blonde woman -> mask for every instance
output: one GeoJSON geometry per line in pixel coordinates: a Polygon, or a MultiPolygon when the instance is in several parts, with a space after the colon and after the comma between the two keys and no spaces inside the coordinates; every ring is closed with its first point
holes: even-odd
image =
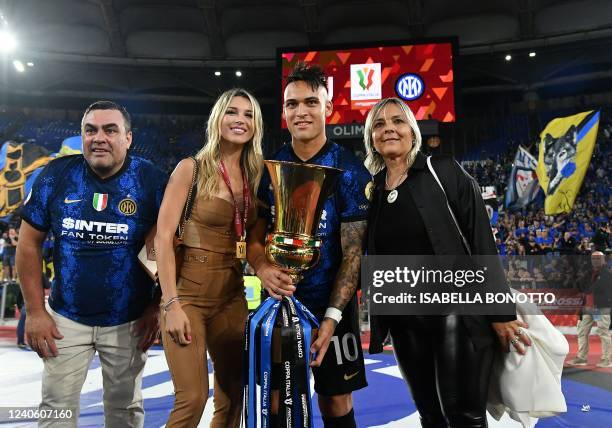
{"type": "Polygon", "coordinates": [[[164,348],[175,389],[175,402],[166,427],[194,427],[198,425],[208,397],[209,386],[206,353],[210,353],[214,366],[214,415],[211,427],[239,427],[242,402],[242,350],[247,307],[241,269],[241,260],[250,229],[256,221],[255,197],[263,166],[261,144],[263,129],[261,110],[255,98],[244,89],[233,89],[222,94],[213,106],[207,125],[207,139],[203,148],[192,158],[183,159],[177,166],[168,183],[159,213],[155,243],[160,282],[163,294],[161,323],[164,348]],[[186,224],[183,239],[183,262],[177,276],[173,246],[173,239],[192,183],[195,161],[198,167],[197,187],[190,219],[186,224]]]}
{"type": "MultiPolygon", "coordinates": [[[[432,159],[434,170],[446,187],[444,194],[437,183],[421,151],[421,136],[416,119],[406,104],[398,98],[386,98],[374,105],[367,116],[364,132],[367,168],[374,176],[374,189],[368,222],[367,249],[369,255],[462,255],[470,252],[475,255],[496,255],[497,251],[485,207],[477,184],[450,156],[432,159]],[[445,192],[456,218],[456,226],[446,203],[445,192]]],[[[410,388],[424,428],[455,427],[486,428],[486,405],[495,341],[507,352],[511,346],[522,355],[531,342],[521,329],[528,325],[516,320],[515,314],[500,314],[494,315],[425,315],[371,316],[370,354],[382,352],[383,340],[390,334],[400,370],[410,388]]],[[[487,281],[481,288],[491,292],[496,283],[487,281]]],[[[504,282],[502,291],[508,290],[504,282]]]]}

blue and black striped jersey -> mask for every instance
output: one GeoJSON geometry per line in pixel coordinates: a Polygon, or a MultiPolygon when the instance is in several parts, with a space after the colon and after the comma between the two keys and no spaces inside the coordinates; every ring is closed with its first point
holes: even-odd
{"type": "Polygon", "coordinates": [[[91,326],[114,326],[139,318],[151,300],[153,284],[136,259],[148,230],[155,224],[166,182],[166,176],[150,162],[141,158],[128,155],[120,171],[105,179],[100,178],[90,168],[82,155],[71,155],[52,160],[37,178],[22,208],[22,218],[33,227],[42,231],[51,231],[56,239],[53,256],[55,276],[48,302],[54,311],[74,321],[91,326]]]}
{"type": "MultiPolygon", "coordinates": [[[[338,168],[344,171],[340,178],[334,195],[326,201],[319,224],[318,235],[322,241],[320,258],[318,264],[313,268],[305,272],[303,280],[298,284],[295,294],[298,299],[310,309],[323,308],[327,307],[337,272],[342,260],[342,250],[340,238],[340,228],[342,222],[366,220],[369,206],[365,191],[367,184],[372,178],[360,159],[347,149],[329,140],[318,153],[306,162],[302,161],[294,152],[291,144],[286,144],[271,158],[275,160],[314,164],[338,168]]],[[[270,233],[274,225],[274,198],[269,174],[266,169],[259,187],[258,198],[271,208],[261,208],[260,217],[267,218],[270,233]]]]}

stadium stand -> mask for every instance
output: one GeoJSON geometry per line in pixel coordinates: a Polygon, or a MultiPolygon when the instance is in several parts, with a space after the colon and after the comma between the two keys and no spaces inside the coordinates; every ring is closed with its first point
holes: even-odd
{"type": "MultiPolygon", "coordinates": [[[[237,85],[252,91],[260,101],[265,123],[264,152],[274,153],[289,137],[281,128],[280,97],[282,65],[276,48],[303,46],[306,53],[331,46],[380,45],[428,40],[453,40],[456,122],[437,122],[424,140],[423,152],[453,154],[482,187],[493,187],[497,199],[499,219],[491,226],[512,287],[521,290],[552,290],[561,295],[582,278],[586,264],[573,264],[597,249],[612,252],[612,89],[612,9],[608,0],[538,0],[453,2],[442,0],[325,1],[269,0],[254,2],[247,0],[177,0],[171,3],[160,0],[54,0],[5,0],[0,3],[0,29],[14,29],[19,40],[16,51],[0,54],[0,142],[32,143],[57,154],[64,139],[80,135],[80,114],[89,103],[99,99],[111,99],[125,105],[133,117],[132,153],[149,159],[169,173],[181,158],[196,153],[203,143],[206,117],[218,93],[237,85]],[[594,153],[573,208],[568,214],[545,215],[542,196],[526,208],[515,211],[504,208],[508,180],[519,145],[538,157],[539,134],[551,120],[589,110],[600,110],[601,116],[594,153]],[[31,61],[23,73],[15,70],[13,60],[31,61]],[[440,146],[430,146],[426,143],[429,136],[439,137],[440,146]]],[[[568,406],[568,413],[539,421],[537,428],[612,426],[612,369],[594,366],[602,351],[598,339],[592,342],[588,367],[565,367],[561,382],[568,406]]],[[[369,387],[354,396],[358,425],[392,428],[418,426],[418,414],[388,346],[384,355],[366,357],[369,387]]],[[[6,319],[0,321],[0,380],[0,406],[37,406],[40,396],[41,362],[35,354],[15,348],[15,328],[19,311],[16,283],[0,285],[8,291],[6,319]]],[[[164,426],[174,397],[163,350],[158,347],[150,351],[143,383],[147,428],[164,426]]],[[[81,424],[88,426],[103,426],[102,389],[99,360],[95,358],[81,400],[81,424]]],[[[547,317],[570,341],[570,359],[576,351],[576,325],[581,313],[579,305],[543,310],[547,317]]],[[[360,134],[340,131],[335,140],[358,153],[364,150],[360,134]]],[[[0,223],[0,232],[20,222],[17,214],[0,223]]],[[[511,421],[489,421],[492,428],[518,426],[511,421]]],[[[212,406],[208,405],[200,426],[207,426],[212,417],[212,406]]],[[[362,341],[366,347],[370,337],[365,322],[362,341]]],[[[45,268],[51,277],[53,266],[49,261],[45,268]]],[[[315,427],[323,426],[318,412],[315,427]]],[[[336,80],[335,97],[341,91],[336,80]]]]}

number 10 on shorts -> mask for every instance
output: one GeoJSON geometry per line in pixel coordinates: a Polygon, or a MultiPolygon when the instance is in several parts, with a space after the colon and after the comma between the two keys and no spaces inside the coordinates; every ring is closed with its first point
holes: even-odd
{"type": "Polygon", "coordinates": [[[358,359],[358,347],[357,340],[355,336],[352,332],[348,332],[343,335],[341,339],[337,336],[332,336],[331,341],[333,344],[335,351],[336,360],[338,365],[342,365],[344,360],[352,362],[358,359]]]}

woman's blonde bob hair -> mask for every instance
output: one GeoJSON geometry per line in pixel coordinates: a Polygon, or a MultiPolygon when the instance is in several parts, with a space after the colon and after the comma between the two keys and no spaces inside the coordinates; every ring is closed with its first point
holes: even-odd
{"type": "Polygon", "coordinates": [[[422,137],[415,117],[409,107],[399,98],[394,97],[392,98],[385,98],[376,103],[369,112],[366,119],[364,131],[364,142],[366,153],[365,165],[371,174],[375,175],[385,167],[385,163],[383,158],[375,149],[373,143],[373,125],[375,120],[387,105],[394,104],[398,106],[404,113],[414,136],[412,148],[407,158],[407,168],[412,165],[422,145],[422,137]]]}
{"type": "Polygon", "coordinates": [[[240,164],[246,175],[253,199],[257,193],[257,187],[263,171],[263,155],[262,151],[263,125],[262,113],[258,101],[247,91],[240,88],[234,88],[221,94],[212,108],[207,124],[205,144],[195,156],[200,166],[200,173],[198,179],[198,188],[205,199],[210,199],[218,193],[220,176],[219,169],[221,158],[220,146],[221,142],[221,126],[222,120],[231,102],[234,97],[242,97],[249,100],[251,104],[253,127],[254,134],[252,140],[247,143],[242,151],[240,164]]]}

